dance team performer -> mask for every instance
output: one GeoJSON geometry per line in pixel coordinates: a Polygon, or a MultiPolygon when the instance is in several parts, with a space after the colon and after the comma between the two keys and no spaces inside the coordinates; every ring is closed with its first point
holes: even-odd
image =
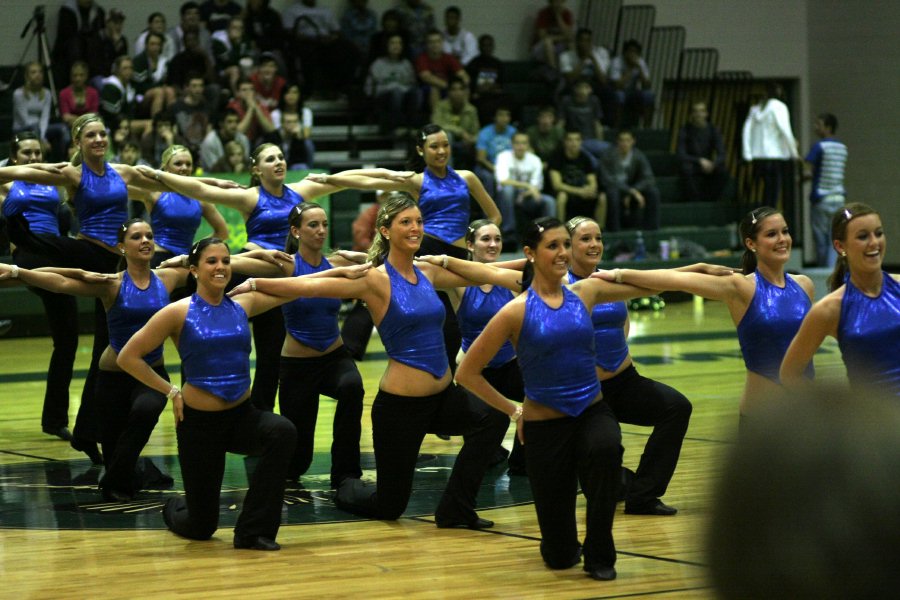
{"type": "MultiPolygon", "coordinates": [[[[615,269],[597,275],[608,279],[658,290],[678,290],[725,302],[736,327],[742,354],[747,370],[747,376],[740,404],[741,418],[750,415],[769,399],[781,397],[779,370],[786,351],[812,304],[814,289],[812,281],[806,275],[790,275],[784,272],[790,258],[792,239],[783,215],[772,207],[760,207],[748,213],[742,220],[739,227],[745,250],[741,260],[742,274],[720,276],[667,269],[648,270],[615,269]]],[[[804,363],[801,370],[807,378],[814,375],[811,359],[804,363]]]]}
{"type": "Polygon", "coordinates": [[[372,407],[373,444],[377,470],[377,483],[374,487],[354,478],[345,479],[339,486],[335,501],[338,507],[363,516],[392,520],[400,517],[409,501],[419,448],[427,432],[463,436],[464,441],[435,514],[437,527],[487,528],[494,523],[478,517],[474,509],[477,492],[490,459],[501,442],[508,423],[505,417],[471,398],[453,383],[441,333],[444,311],[434,289],[484,283],[487,279],[471,282],[429,263],[413,264],[423,238],[423,221],[415,200],[407,194],[391,193],[379,210],[376,236],[369,253],[373,266],[363,278],[352,280],[310,276],[280,279],[251,279],[231,291],[236,295],[253,288],[283,298],[310,297],[355,298],[364,300],[378,328],[389,359],[372,407]]]}
{"type": "MultiPolygon", "coordinates": [[[[39,184],[64,187],[74,207],[80,226],[77,240],[64,237],[43,240],[64,262],[60,266],[102,273],[116,272],[120,253],[117,247],[117,232],[128,217],[128,186],[133,185],[156,191],[165,191],[161,185],[142,176],[132,166],[106,163],[105,156],[108,146],[108,134],[105,124],[97,114],[88,113],[74,120],[72,127],[72,138],[78,149],[70,164],[58,169],[48,168],[40,169],[31,165],[0,167],[0,180],[16,180],[39,184]]],[[[109,344],[105,309],[98,298],[95,308],[94,341],[91,360],[73,433],[72,447],[87,454],[95,464],[103,463],[98,447],[99,431],[97,408],[94,396],[97,372],[101,355],[109,344]]]]}
{"type": "MultiPolygon", "coordinates": [[[[117,245],[127,266],[123,271],[113,274],[101,274],[69,269],[58,269],[46,272],[0,266],[0,273],[6,272],[9,277],[52,292],[99,298],[107,312],[109,345],[101,355],[95,393],[97,404],[105,471],[100,481],[100,488],[103,498],[108,501],[124,502],[132,500],[141,484],[135,481],[136,466],[141,451],[149,439],[167,400],[166,395],[148,387],[124,372],[116,363],[117,354],[134,333],[146,324],[152,315],[169,303],[169,295],[174,289],[185,286],[187,272],[183,269],[150,270],[154,249],[152,227],[142,219],[131,219],[119,228],[117,245]]],[[[165,381],[169,380],[163,361],[163,349],[160,344],[143,357],[149,368],[165,381]]]]}
{"type": "MultiPolygon", "coordinates": [[[[225,219],[214,205],[203,201],[198,201],[172,191],[151,192],[138,188],[129,188],[130,200],[140,200],[144,205],[154,231],[155,252],[151,266],[155,268],[168,259],[178,255],[187,255],[193,243],[202,218],[213,228],[211,236],[224,240],[228,238],[228,229],[225,219]]],[[[189,149],[184,146],[176,144],[168,147],[162,154],[160,169],[180,175],[187,176],[193,174],[193,159],[189,149]]],[[[203,178],[207,182],[213,184],[210,178],[203,178]]]]}
{"type": "MultiPolygon", "coordinates": [[[[140,167],[144,175],[185,196],[232,208],[240,212],[246,223],[247,239],[244,250],[259,249],[282,250],[289,232],[288,220],[290,211],[299,203],[339,191],[340,186],[320,183],[309,179],[289,184],[284,182],[287,166],[282,149],[272,143],[264,143],[255,149],[251,157],[251,187],[224,189],[203,180],[169,172],[140,167]]],[[[271,411],[274,407],[279,377],[279,353],[285,339],[284,323],[281,310],[255,314],[253,321],[253,335],[256,352],[256,368],[251,400],[260,408],[271,411]]],[[[387,171],[374,169],[354,171],[361,174],[376,175],[387,171]]]]}
{"type": "Polygon", "coordinates": [[[871,387],[900,398],[900,281],[900,276],[883,271],[886,238],[880,216],[871,206],[860,203],[850,203],[836,212],[832,220],[832,239],[838,258],[829,281],[830,293],[816,303],[804,320],[785,356],[780,371],[786,385],[797,386],[802,380],[804,365],[808,363],[828,335],[837,339],[851,387],[871,387]]]}
{"type": "MultiPolygon", "coordinates": [[[[446,255],[467,259],[465,235],[470,219],[471,196],[475,200],[488,219],[499,225],[501,221],[500,211],[475,174],[466,170],[455,171],[451,166],[451,145],[447,134],[439,125],[427,124],[417,135],[415,153],[410,162],[415,172],[410,177],[395,177],[390,179],[354,176],[352,171],[333,174],[311,174],[307,179],[349,188],[406,192],[417,200],[425,225],[424,236],[418,255],[446,255]]],[[[446,317],[443,330],[451,371],[456,369],[455,359],[461,344],[459,328],[452,306],[444,292],[438,292],[445,307],[446,317]]],[[[371,324],[360,324],[360,332],[371,329],[371,324]]]]}
{"type": "Polygon", "coordinates": [[[133,336],[119,353],[118,366],[147,386],[171,398],[175,417],[179,461],[186,495],[169,498],[162,514],[169,529],[183,537],[200,540],[209,539],[218,527],[220,491],[224,473],[226,452],[258,456],[259,460],[250,478],[248,491],[235,527],[233,544],[236,549],[280,550],[275,538],[280,525],[286,474],[296,440],[296,430],[287,418],[256,408],[250,401],[250,329],[248,317],[273,308],[284,300],[261,294],[245,294],[235,300],[225,296],[225,289],[231,276],[230,255],[225,243],[215,238],[205,238],[196,243],[189,254],[190,273],[196,280],[197,290],[192,296],[170,304],[158,312],[133,336]],[[171,338],[178,349],[185,377],[184,389],[180,390],[151,368],[144,358],[167,339],[171,338]]]}
{"type": "MultiPolygon", "coordinates": [[[[58,190],[53,186],[29,183],[22,181],[11,181],[0,185],[0,203],[10,239],[15,246],[11,257],[19,267],[32,269],[60,264],[60,258],[54,248],[55,239],[61,236],[60,221],[68,218],[68,210],[62,205],[58,190]]],[[[66,441],[73,439],[68,427],[69,390],[78,343],[78,314],[76,298],[66,294],[56,294],[42,289],[31,287],[41,300],[53,344],[47,375],[41,420],[42,431],[66,441]]],[[[28,131],[16,134],[11,141],[8,165],[38,164],[43,162],[41,141],[37,133],[28,131]]]]}
{"type": "MultiPolygon", "coordinates": [[[[673,388],[640,375],[634,365],[627,340],[630,323],[626,302],[599,303],[594,306],[591,315],[595,335],[596,369],[603,388],[603,397],[620,423],[654,427],[644,448],[638,468],[625,490],[625,514],[673,516],[678,509],[667,505],[661,500],[674,473],[691,416],[692,405],[685,396],[673,388]]],[[[573,283],[587,278],[595,272],[603,254],[604,247],[600,227],[593,219],[584,216],[571,219],[565,225],[573,241],[567,283],[573,283]]]]}
{"type": "MultiPolygon", "coordinates": [[[[562,569],[578,564],[584,552],[584,568],[592,579],[614,580],[616,555],[612,531],[621,466],[621,429],[611,409],[602,398],[601,387],[596,371],[595,340],[590,311],[597,303],[615,301],[651,293],[631,286],[618,287],[598,279],[587,279],[568,286],[561,284],[568,271],[571,239],[561,221],[546,216],[531,223],[523,234],[523,249],[528,261],[523,279],[527,291],[501,308],[468,350],[457,372],[457,381],[488,404],[516,421],[525,449],[526,465],[542,537],[541,554],[549,568],[562,569]],[[524,379],[525,399],[523,406],[508,400],[484,378],[482,371],[508,340],[515,346],[524,379]],[[575,501],[579,483],[587,502],[587,531],[583,546],[578,540],[575,501]]],[[[465,272],[465,261],[450,260],[448,268],[465,272]]]]}

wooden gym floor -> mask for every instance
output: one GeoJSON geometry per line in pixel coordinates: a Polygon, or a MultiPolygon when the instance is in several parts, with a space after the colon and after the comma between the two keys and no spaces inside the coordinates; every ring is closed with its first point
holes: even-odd
{"type": "MultiPolygon", "coordinates": [[[[174,489],[142,492],[134,503],[120,506],[101,502],[95,486],[100,471],[66,444],[40,432],[40,415],[50,338],[0,339],[0,571],[3,596],[22,598],[341,598],[350,596],[380,598],[711,598],[704,567],[703,537],[719,466],[735,435],[744,371],[733,326],[721,303],[672,303],[659,313],[632,312],[631,349],[641,373],[678,388],[693,402],[694,412],[678,468],[664,500],[680,509],[675,517],[629,516],[618,510],[613,528],[618,552],[618,580],[602,583],[588,579],[579,567],[563,571],[547,570],[539,556],[540,535],[525,478],[507,476],[502,466],[489,471],[479,497],[479,513],[497,524],[488,531],[437,530],[431,514],[461,440],[444,441],[428,435],[422,449],[414,494],[406,515],[396,522],[359,521],[333,508],[327,488],[332,400],[322,399],[317,430],[316,460],[309,476],[288,490],[278,553],[233,550],[231,530],[246,478],[241,457],[230,457],[223,491],[221,527],[207,543],[184,540],[166,531],[159,511],[165,496],[180,491],[172,416],[167,409],[144,452],[176,477],[174,489]]],[[[367,391],[362,440],[367,477],[374,477],[369,410],[384,363],[383,349],[375,336],[366,360],[359,364],[367,391]]],[[[82,338],[71,388],[70,423],[74,423],[84,375],[89,362],[91,338],[82,338]]],[[[636,468],[649,429],[623,425],[624,464],[636,468]]],[[[817,379],[844,378],[836,344],[828,341],[816,359],[817,379]]],[[[177,373],[177,354],[167,346],[170,373],[177,373]]],[[[579,497],[579,513],[583,520],[583,499],[579,497]]]]}

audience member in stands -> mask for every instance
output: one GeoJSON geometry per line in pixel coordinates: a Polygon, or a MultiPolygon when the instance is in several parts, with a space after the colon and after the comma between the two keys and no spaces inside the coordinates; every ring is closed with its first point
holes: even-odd
{"type": "Polygon", "coordinates": [[[386,45],[388,38],[394,35],[399,35],[403,38],[404,56],[413,62],[418,55],[413,55],[409,45],[409,35],[402,27],[402,20],[399,12],[393,9],[389,9],[382,14],[381,21],[381,29],[375,32],[370,39],[368,56],[370,62],[379,56],[383,56],[386,51],[386,45]]]}
{"type": "Polygon", "coordinates": [[[590,216],[603,227],[606,213],[606,199],[604,194],[599,193],[594,162],[582,148],[582,137],[580,132],[576,130],[565,131],[562,147],[550,160],[549,167],[551,189],[556,201],[557,218],[564,222],[575,216],[590,216]]]}
{"type": "Polygon", "coordinates": [[[176,54],[182,52],[189,47],[185,39],[186,33],[191,33],[196,34],[198,43],[197,48],[201,50],[211,59],[211,37],[209,32],[201,20],[200,5],[193,0],[189,0],[180,6],[180,20],[179,25],[170,28],[168,34],[175,40],[176,46],[176,54]]]}
{"type": "Polygon", "coordinates": [[[611,93],[608,76],[611,62],[608,50],[601,46],[595,46],[592,39],[593,35],[592,30],[585,28],[579,28],[575,36],[575,41],[572,48],[561,53],[559,57],[559,69],[563,77],[566,88],[571,92],[580,80],[588,81],[598,98],[604,98],[611,93]]]}
{"type": "Polygon", "coordinates": [[[218,173],[250,173],[250,164],[249,157],[240,143],[234,139],[225,144],[224,154],[222,158],[212,167],[211,171],[218,173]]]}
{"type": "Polygon", "coordinates": [[[340,26],[331,8],[316,5],[318,0],[297,0],[282,12],[283,25],[290,39],[289,44],[300,63],[303,75],[302,87],[306,97],[315,92],[336,93],[346,86],[358,59],[354,46],[340,37],[340,26]]]}
{"type": "Polygon", "coordinates": [[[365,92],[373,101],[379,121],[379,125],[383,133],[406,134],[401,128],[406,129],[412,126],[421,109],[421,97],[412,63],[403,56],[403,38],[398,34],[387,39],[387,53],[374,61],[369,68],[364,87],[365,92]]]}
{"type": "Polygon", "coordinates": [[[167,62],[170,62],[177,52],[177,44],[175,40],[166,29],[167,22],[164,14],[160,12],[152,12],[147,19],[147,28],[141,32],[135,40],[133,50],[136,55],[144,51],[147,35],[152,32],[163,36],[164,42],[162,49],[161,56],[165,58],[167,62]]]}
{"type": "Polygon", "coordinates": [[[100,91],[100,114],[107,126],[114,129],[122,119],[130,119],[132,134],[139,135],[150,122],[145,120],[137,120],[133,117],[137,114],[138,102],[137,93],[132,84],[133,62],[129,56],[120,56],[115,61],[112,75],[103,79],[103,85],[100,91]]]}
{"type": "Polygon", "coordinates": [[[151,32],[146,35],[144,50],[135,56],[133,63],[133,72],[131,80],[136,92],[141,99],[140,101],[142,113],[152,117],[174,104],[176,97],[175,88],[167,83],[168,62],[166,58],[162,56],[162,50],[166,38],[161,34],[151,32]]]}
{"type": "Polygon", "coordinates": [[[744,160],[752,163],[753,175],[757,183],[762,182],[764,187],[762,205],[778,206],[779,197],[785,187],[786,174],[790,171],[793,161],[800,160],[797,143],[792,131],[788,107],[782,100],[783,90],[780,84],[772,82],[767,86],[766,95],[751,107],[743,126],[742,135],[742,155],[744,160]]]}
{"type": "Polygon", "coordinates": [[[823,113],[816,118],[814,124],[815,133],[820,139],[814,144],[805,158],[806,166],[812,179],[810,193],[810,218],[816,249],[817,265],[831,267],[835,264],[837,255],[831,244],[831,224],[834,213],[846,203],[846,195],[844,187],[844,172],[848,155],[847,146],[834,137],[837,129],[837,118],[833,114],[823,113]]]}
{"type": "Polygon", "coordinates": [[[418,55],[415,65],[418,76],[424,87],[423,90],[428,100],[428,107],[433,111],[441,97],[445,97],[451,78],[458,77],[468,86],[469,82],[468,75],[459,62],[454,56],[443,51],[443,38],[441,33],[435,29],[428,33],[426,51],[418,55]]]}
{"type": "Polygon", "coordinates": [[[516,214],[517,210],[525,214],[529,220],[556,215],[556,203],[553,197],[543,193],[544,181],[542,164],[540,158],[530,151],[528,134],[518,131],[512,136],[512,150],[504,150],[497,155],[495,170],[495,177],[497,184],[496,202],[501,212],[502,222],[503,247],[507,252],[512,251],[519,245],[516,214]]]}
{"type": "Polygon", "coordinates": [[[610,65],[609,78],[615,88],[613,96],[614,110],[613,121],[615,127],[621,127],[625,121],[626,113],[635,115],[643,120],[644,127],[649,127],[652,120],[655,101],[655,96],[651,88],[650,73],[648,65],[642,57],[642,46],[637,40],[631,39],[624,42],[622,54],[613,58],[610,65]]]}
{"type": "Polygon", "coordinates": [[[599,164],[603,187],[607,200],[606,231],[616,231],[623,227],[633,227],[646,230],[657,230],[660,225],[660,197],[652,170],[648,160],[641,150],[635,147],[635,139],[631,130],[623,129],[618,132],[615,146],[611,147],[601,156],[599,164]]]}
{"type": "Polygon", "coordinates": [[[467,101],[466,86],[465,82],[454,77],[450,82],[446,98],[438,102],[431,114],[431,122],[440,126],[450,137],[454,168],[473,169],[475,164],[475,146],[480,129],[480,123],[478,113],[475,107],[467,101]]]}
{"type": "Polygon", "coordinates": [[[76,61],[72,66],[70,72],[70,85],[62,89],[59,93],[59,110],[63,122],[70,127],[79,116],[88,113],[95,113],[99,111],[99,92],[93,87],[86,84],[89,78],[89,69],[87,63],[83,61],[76,61]]]}
{"type": "MultiPolygon", "coordinates": [[[[61,3],[56,24],[56,37],[52,52],[55,83],[60,87],[68,85],[71,65],[80,60],[92,65],[91,58],[99,56],[101,51],[101,41],[100,34],[105,24],[105,10],[92,0],[80,0],[76,2],[67,2],[61,3]]],[[[91,68],[91,72],[96,75],[101,73],[91,68]]],[[[108,63],[103,69],[109,69],[108,63]]]]}
{"type": "Polygon", "coordinates": [[[257,62],[257,69],[249,77],[254,86],[258,101],[271,111],[276,110],[279,106],[287,81],[284,77],[278,73],[278,62],[273,54],[261,54],[257,62]]]}
{"type": "Polygon", "coordinates": [[[184,49],[176,54],[169,65],[168,74],[168,82],[178,90],[187,85],[190,78],[198,75],[202,76],[205,82],[205,94],[208,100],[215,105],[218,100],[219,88],[215,74],[214,63],[209,55],[201,46],[200,39],[196,31],[186,31],[183,38],[184,49]]]}
{"type": "Polygon", "coordinates": [[[243,78],[238,83],[237,95],[227,104],[227,108],[235,111],[239,117],[238,131],[246,135],[249,140],[255,144],[262,135],[275,129],[268,109],[257,100],[253,84],[249,79],[243,78]]]}
{"type": "Polygon", "coordinates": [[[242,9],[240,5],[232,0],[205,0],[200,6],[200,19],[205,25],[210,34],[220,31],[228,29],[233,18],[241,15],[242,9]]]}
{"type": "Polygon", "coordinates": [[[376,34],[378,27],[378,18],[376,13],[367,6],[368,0],[350,0],[347,8],[341,17],[340,24],[341,32],[345,39],[352,43],[358,53],[362,65],[368,64],[376,56],[369,56],[372,36],[376,34]]]}
{"type": "Polygon", "coordinates": [[[141,157],[140,142],[133,138],[126,138],[119,146],[119,151],[112,159],[113,163],[135,166],[141,165],[148,166],[152,165],[141,157]]]}
{"type": "Polygon", "coordinates": [[[184,145],[182,137],[177,133],[173,114],[168,110],[157,113],[152,120],[152,127],[147,129],[142,135],[140,143],[142,158],[152,165],[161,164],[163,154],[167,148],[175,144],[184,145]]]}
{"type": "Polygon", "coordinates": [[[728,176],[725,165],[726,154],[723,139],[718,129],[710,122],[706,104],[702,102],[697,102],[692,105],[689,122],[681,128],[678,135],[677,154],[679,160],[684,199],[688,201],[713,201],[719,199],[728,180],[728,176]]]}
{"type": "Polygon", "coordinates": [[[494,50],[495,42],[493,36],[486,34],[479,37],[478,42],[479,53],[465,66],[470,78],[470,101],[475,105],[479,112],[479,118],[485,121],[489,120],[499,105],[505,103],[509,103],[511,99],[504,94],[503,86],[505,77],[503,62],[494,56],[494,50]]]}
{"type": "Polygon", "coordinates": [[[16,89],[13,93],[13,132],[32,131],[37,132],[42,140],[49,142],[51,160],[62,160],[65,149],[69,141],[69,136],[66,125],[62,123],[51,123],[51,115],[53,104],[51,91],[44,87],[44,75],[43,66],[37,62],[30,62],[25,67],[25,79],[22,87],[16,89]]]}
{"type": "Polygon", "coordinates": [[[98,55],[89,55],[88,60],[91,72],[98,78],[112,75],[112,66],[118,57],[129,55],[127,41],[123,34],[123,30],[125,15],[119,8],[112,8],[108,12],[104,27],[100,32],[100,50],[98,55]]]}
{"type": "Polygon", "coordinates": [[[555,109],[551,106],[544,106],[538,111],[536,122],[527,129],[531,149],[541,160],[546,171],[548,164],[552,157],[561,149],[565,135],[565,130],[557,124],[555,109]]]}
{"type": "Polygon", "coordinates": [[[182,97],[173,104],[171,111],[179,132],[183,138],[185,143],[195,154],[199,151],[200,145],[210,130],[210,124],[215,111],[204,95],[204,81],[202,76],[197,75],[190,78],[185,88],[182,97]]]}
{"type": "Polygon", "coordinates": [[[285,88],[278,106],[271,114],[273,123],[276,127],[280,126],[283,112],[295,112],[301,116],[301,122],[304,128],[304,134],[308,139],[311,135],[311,129],[313,125],[313,113],[304,103],[300,87],[298,84],[292,83],[285,88]]]}
{"type": "Polygon", "coordinates": [[[393,9],[400,15],[401,27],[409,36],[408,42],[415,57],[426,50],[427,38],[435,28],[434,15],[432,7],[421,0],[399,0],[393,9]]]}
{"type": "Polygon", "coordinates": [[[270,7],[270,0],[247,0],[243,15],[245,22],[245,28],[246,34],[258,51],[275,53],[283,61],[283,35],[282,18],[279,12],[270,7]]]}
{"type": "Polygon", "coordinates": [[[215,63],[215,68],[221,84],[230,91],[233,95],[237,95],[237,85],[239,80],[249,75],[242,70],[251,65],[253,60],[253,50],[250,42],[244,37],[244,23],[242,17],[236,16],[231,18],[226,28],[215,31],[211,36],[211,45],[212,53],[215,63]]]}
{"type": "Polygon", "coordinates": [[[573,38],[574,17],[570,10],[565,7],[565,0],[548,0],[548,5],[539,11],[535,20],[534,41],[531,55],[537,60],[545,63],[554,69],[558,67],[558,56],[567,49],[573,38]]]}
{"type": "Polygon", "coordinates": [[[600,155],[610,147],[609,143],[603,140],[604,132],[602,123],[603,113],[600,101],[593,91],[590,83],[583,79],[574,85],[573,95],[562,98],[559,115],[561,125],[566,131],[576,129],[582,134],[582,148],[593,156],[594,160],[599,160],[600,155]]]}
{"type": "Polygon", "coordinates": [[[209,132],[201,144],[200,151],[201,167],[207,171],[212,171],[214,165],[225,156],[225,144],[230,141],[235,140],[244,148],[245,154],[249,157],[250,149],[250,143],[247,137],[238,130],[239,118],[238,113],[233,110],[227,109],[219,118],[218,128],[209,132]]]}
{"type": "Polygon", "coordinates": [[[282,112],[280,127],[266,134],[263,138],[263,142],[272,143],[279,147],[283,152],[288,169],[311,169],[313,156],[308,146],[309,139],[304,134],[304,128],[300,121],[300,116],[295,112],[282,112]]]}
{"type": "Polygon", "coordinates": [[[444,51],[456,57],[462,65],[466,66],[479,52],[478,43],[473,33],[461,27],[461,9],[456,6],[450,6],[445,9],[444,16],[445,28],[443,32],[444,40],[444,51]]]}
{"type": "Polygon", "coordinates": [[[495,112],[493,123],[482,128],[479,132],[476,144],[476,162],[475,173],[483,184],[489,195],[494,196],[496,192],[496,179],[494,175],[497,155],[502,151],[512,149],[512,139],[517,130],[511,123],[511,110],[507,107],[499,107],[495,112]]]}

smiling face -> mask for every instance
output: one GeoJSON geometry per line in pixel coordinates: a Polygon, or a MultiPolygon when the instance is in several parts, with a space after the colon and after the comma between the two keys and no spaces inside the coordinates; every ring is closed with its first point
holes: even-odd
{"type": "Polygon", "coordinates": [[[536,249],[525,247],[524,252],[526,256],[533,264],[536,276],[541,276],[549,281],[559,281],[567,273],[570,258],[571,244],[570,237],[564,226],[560,226],[544,230],[536,249]]]}
{"type": "Polygon", "coordinates": [[[154,237],[151,225],[143,221],[130,224],[124,233],[123,240],[116,245],[124,255],[128,262],[144,262],[149,263],[153,256],[154,252],[154,237]]]}
{"type": "Polygon", "coordinates": [[[415,253],[420,247],[424,230],[422,216],[418,207],[413,206],[405,209],[396,214],[388,226],[381,226],[380,231],[383,237],[389,240],[391,251],[396,250],[411,254],[415,253]]]}
{"type": "Polygon", "coordinates": [[[886,239],[880,217],[876,212],[853,218],[847,225],[845,239],[834,241],[834,247],[840,253],[846,252],[846,256],[851,273],[869,273],[881,271],[886,245],[886,239]]]}
{"type": "Polygon", "coordinates": [[[573,264],[573,268],[582,273],[594,271],[602,258],[604,248],[601,231],[599,225],[592,221],[584,221],[573,230],[572,239],[571,259],[573,264]]]}
{"type": "Polygon", "coordinates": [[[482,263],[492,263],[496,261],[502,251],[502,236],[498,227],[493,224],[489,224],[480,227],[474,234],[473,241],[467,243],[467,248],[471,252],[474,261],[482,263]]]}
{"type": "Polygon", "coordinates": [[[187,176],[193,172],[193,166],[191,153],[188,151],[182,151],[176,153],[170,158],[165,167],[166,172],[187,176]]]}
{"type": "Polygon", "coordinates": [[[781,214],[777,213],[764,218],[759,225],[755,238],[745,238],[745,244],[751,251],[755,251],[758,262],[775,266],[782,266],[789,260],[792,246],[792,238],[785,220],[781,214]]]}
{"type": "Polygon", "coordinates": [[[303,211],[301,226],[299,227],[291,226],[291,235],[295,236],[299,236],[299,243],[301,250],[306,249],[316,252],[320,252],[324,246],[328,233],[328,223],[327,216],[324,210],[320,208],[311,208],[303,211]]]}
{"type": "Polygon", "coordinates": [[[23,165],[37,163],[41,163],[43,158],[41,145],[38,139],[21,140],[18,144],[14,164],[19,165],[23,165]]]}
{"type": "Polygon", "coordinates": [[[95,121],[89,123],[82,128],[79,139],[80,148],[83,156],[90,156],[98,158],[102,158],[105,154],[108,146],[108,137],[105,125],[99,121],[95,121]]]}
{"type": "Polygon", "coordinates": [[[191,265],[190,270],[197,280],[198,289],[202,288],[206,291],[212,291],[219,294],[223,293],[231,277],[230,253],[227,246],[222,242],[208,245],[200,251],[200,255],[196,265],[191,265]]]}
{"type": "Polygon", "coordinates": [[[427,166],[442,169],[446,167],[450,158],[450,143],[447,134],[443,130],[435,133],[428,135],[418,150],[424,161],[427,166]]]}

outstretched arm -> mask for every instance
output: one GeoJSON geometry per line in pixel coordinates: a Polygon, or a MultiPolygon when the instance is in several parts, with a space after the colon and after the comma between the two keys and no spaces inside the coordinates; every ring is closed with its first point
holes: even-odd
{"type": "Polygon", "coordinates": [[[239,188],[224,189],[220,187],[206,183],[197,178],[179,175],[160,170],[155,170],[149,167],[140,166],[134,168],[145,179],[155,180],[165,186],[163,189],[169,189],[189,197],[231,207],[243,213],[248,214],[254,209],[257,201],[256,188],[247,189],[239,188]]]}
{"type": "Polygon", "coordinates": [[[252,291],[258,291],[268,295],[283,298],[287,301],[300,297],[355,298],[367,300],[373,292],[367,277],[362,277],[351,279],[350,274],[354,267],[340,267],[335,269],[297,277],[291,277],[276,279],[271,278],[249,279],[233,289],[228,295],[234,297],[252,291]]]}
{"type": "Polygon", "coordinates": [[[737,296],[739,281],[743,276],[737,274],[726,276],[717,276],[671,269],[642,270],[626,269],[614,269],[610,271],[604,271],[593,274],[591,278],[599,278],[618,283],[625,283],[655,291],[683,291],[710,299],[727,301],[737,296]]]}
{"type": "Polygon", "coordinates": [[[488,284],[501,286],[510,290],[517,295],[521,290],[522,271],[499,268],[491,264],[475,262],[445,255],[435,255],[418,257],[417,261],[428,264],[423,270],[436,287],[442,289],[488,284]]]}
{"type": "Polygon", "coordinates": [[[76,168],[69,165],[59,169],[51,165],[41,165],[41,169],[34,165],[14,165],[10,166],[0,167],[0,183],[18,180],[30,183],[55,186],[66,186],[76,184],[80,178],[80,174],[76,168]]]}
{"type": "Polygon", "coordinates": [[[335,174],[328,174],[318,173],[308,175],[304,181],[308,180],[340,189],[345,188],[371,190],[401,191],[417,195],[421,183],[415,174],[407,176],[403,173],[396,173],[396,177],[380,176],[374,176],[369,172],[361,171],[346,171],[335,174]]]}
{"type": "Polygon", "coordinates": [[[110,278],[105,275],[97,274],[97,278],[95,283],[85,281],[81,279],[71,278],[54,272],[38,271],[20,268],[16,265],[0,264],[0,281],[9,280],[17,280],[24,284],[57,293],[88,297],[94,297],[104,299],[108,299],[112,292],[119,284],[118,278],[110,278]]]}

